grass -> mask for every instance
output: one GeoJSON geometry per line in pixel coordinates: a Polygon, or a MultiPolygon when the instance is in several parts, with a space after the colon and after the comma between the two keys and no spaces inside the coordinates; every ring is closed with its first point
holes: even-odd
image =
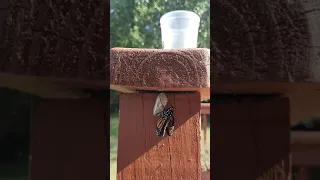
{"type": "MultiPolygon", "coordinates": [[[[117,166],[117,159],[118,133],[118,116],[113,114],[110,118],[110,180],[116,180],[117,166]]],[[[210,167],[210,129],[211,128],[207,127],[207,137],[206,135],[207,141],[205,146],[204,143],[203,136],[204,132],[202,129],[201,134],[201,159],[202,171],[206,171],[211,168],[210,167]]]]}
{"type": "Polygon", "coordinates": [[[117,157],[118,139],[118,116],[114,115],[110,117],[110,180],[116,180],[117,166],[117,157]]]}

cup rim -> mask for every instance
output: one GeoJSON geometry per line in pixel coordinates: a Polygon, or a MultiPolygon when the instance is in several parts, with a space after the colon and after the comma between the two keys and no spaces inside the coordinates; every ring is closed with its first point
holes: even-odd
{"type": "MultiPolygon", "coordinates": [[[[166,25],[164,26],[159,27],[162,29],[170,29],[171,32],[177,32],[186,31],[186,29],[190,29],[190,28],[176,29],[171,28],[166,25]]],[[[195,31],[195,29],[199,30],[199,24],[196,28],[194,25],[192,29],[194,29],[195,31]]]]}
{"type": "Polygon", "coordinates": [[[200,19],[199,15],[198,15],[195,13],[191,11],[181,10],[174,10],[176,11],[171,11],[164,14],[160,19],[160,24],[163,25],[164,25],[163,21],[164,21],[170,18],[177,18],[182,17],[192,19],[198,24],[200,23],[200,19]],[[174,17],[169,17],[175,14],[176,14],[179,16],[174,17]],[[184,16],[180,16],[179,15],[183,14],[184,14],[184,16]]]}

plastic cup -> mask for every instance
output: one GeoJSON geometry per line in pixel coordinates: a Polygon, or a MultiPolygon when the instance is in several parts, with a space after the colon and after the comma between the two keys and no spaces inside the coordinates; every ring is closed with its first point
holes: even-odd
{"type": "Polygon", "coordinates": [[[162,40],[162,44],[164,49],[170,49],[191,48],[197,48],[198,31],[200,22],[200,18],[196,13],[188,11],[180,10],[176,10],[178,11],[172,11],[165,14],[160,18],[161,34],[162,40]]]}

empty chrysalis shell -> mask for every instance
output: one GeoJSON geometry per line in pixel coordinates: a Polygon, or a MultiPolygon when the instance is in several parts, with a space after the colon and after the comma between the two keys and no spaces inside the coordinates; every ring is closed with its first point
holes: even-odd
{"type": "Polygon", "coordinates": [[[153,115],[157,116],[161,115],[159,113],[163,111],[168,102],[167,96],[163,93],[161,93],[157,96],[153,111],[153,115]]]}

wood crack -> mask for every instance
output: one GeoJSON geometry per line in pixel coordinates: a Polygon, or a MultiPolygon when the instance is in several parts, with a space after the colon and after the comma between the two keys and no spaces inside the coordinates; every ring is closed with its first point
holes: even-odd
{"type": "Polygon", "coordinates": [[[44,26],[48,16],[50,8],[48,4],[44,1],[43,1],[39,8],[39,12],[37,16],[36,25],[36,27],[35,27],[38,32],[34,32],[33,36],[32,37],[32,43],[30,47],[29,54],[29,64],[27,69],[27,73],[30,74],[32,74],[34,66],[38,64],[39,64],[39,60],[36,57],[39,51],[38,48],[39,47],[41,38],[43,34],[43,29],[42,29],[44,26]]]}
{"type": "Polygon", "coordinates": [[[81,55],[79,59],[78,66],[78,73],[80,78],[86,78],[86,73],[85,68],[87,64],[86,62],[88,51],[88,44],[96,27],[98,21],[97,18],[100,18],[98,17],[103,16],[103,13],[99,11],[103,11],[104,7],[106,6],[106,2],[103,2],[95,11],[95,17],[91,19],[91,22],[89,26],[86,31],[84,38],[84,43],[82,47],[82,50],[81,55]]]}
{"type": "MultiPolygon", "coordinates": [[[[66,39],[61,37],[69,37],[71,34],[71,29],[72,28],[68,29],[65,28],[60,31],[61,34],[60,39],[59,39],[55,48],[55,53],[53,57],[52,58],[52,74],[53,76],[57,76],[57,74],[59,71],[58,66],[60,61],[63,57],[66,50],[66,41],[70,41],[70,38],[66,39]]],[[[69,24],[72,25],[72,16],[75,16],[75,13],[77,6],[78,8],[79,0],[78,0],[72,4],[68,15],[65,19],[65,24],[69,24]]],[[[55,7],[51,7],[52,11],[54,8],[55,7]]],[[[58,35],[58,34],[59,33],[55,34],[58,35]]]]}

